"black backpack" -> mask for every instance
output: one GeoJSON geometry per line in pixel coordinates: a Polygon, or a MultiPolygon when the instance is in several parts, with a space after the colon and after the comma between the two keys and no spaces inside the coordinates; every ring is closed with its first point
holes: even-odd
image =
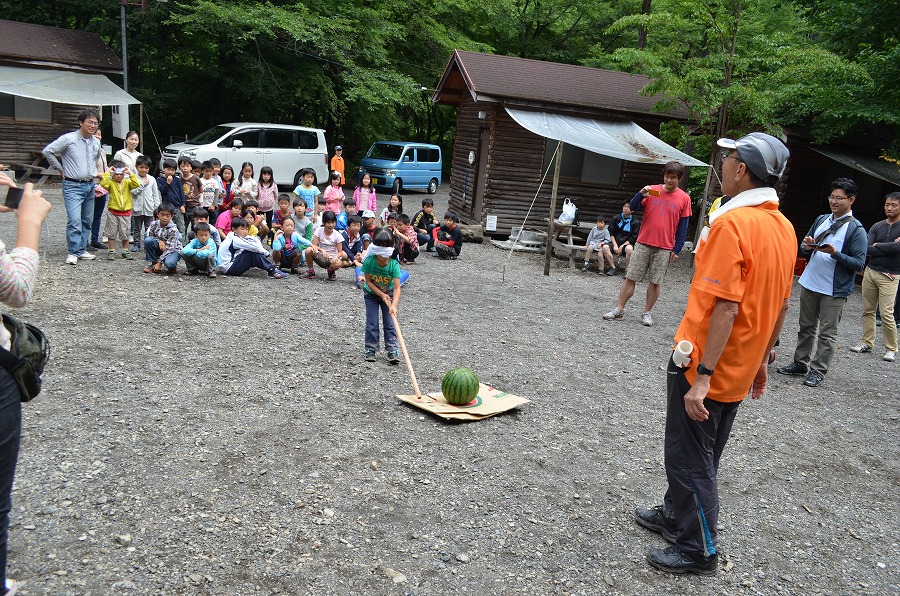
{"type": "Polygon", "coordinates": [[[40,329],[28,323],[24,323],[7,314],[2,314],[2,320],[3,324],[9,332],[11,337],[10,350],[0,349],[0,364],[14,379],[20,392],[22,402],[28,402],[39,394],[41,390],[42,380],[41,376],[50,355],[50,347],[48,339],[40,329]]]}

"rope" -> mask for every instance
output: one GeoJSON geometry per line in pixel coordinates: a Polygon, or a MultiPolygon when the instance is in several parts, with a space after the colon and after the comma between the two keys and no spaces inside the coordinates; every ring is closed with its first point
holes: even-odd
{"type": "MultiPolygon", "coordinates": [[[[507,263],[508,263],[514,251],[515,246],[518,242],[528,218],[549,172],[550,166],[553,165],[559,151],[560,143],[558,142],[547,168],[542,177],[541,181],[528,209],[514,241],[510,249],[507,259],[507,263]]],[[[504,280],[505,278],[505,265],[504,263],[504,280]]],[[[550,213],[550,217],[554,216],[550,213]]]]}

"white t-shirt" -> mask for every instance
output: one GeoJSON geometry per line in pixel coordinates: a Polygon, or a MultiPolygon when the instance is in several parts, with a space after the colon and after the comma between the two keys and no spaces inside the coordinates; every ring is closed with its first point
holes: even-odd
{"type": "MultiPolygon", "coordinates": [[[[828,254],[813,249],[806,267],[798,281],[801,286],[811,291],[831,296],[834,292],[834,277],[837,261],[828,254]]],[[[849,226],[849,221],[833,234],[825,236],[821,242],[833,246],[836,252],[841,252],[849,226]]],[[[832,215],[823,221],[813,233],[813,238],[828,230],[836,218],[832,215]]],[[[852,216],[852,210],[848,215],[852,216]]]]}
{"type": "Polygon", "coordinates": [[[319,245],[330,258],[335,258],[339,253],[343,239],[342,234],[336,230],[333,230],[330,236],[326,234],[326,228],[323,226],[314,231],[314,237],[319,238],[319,245]]]}

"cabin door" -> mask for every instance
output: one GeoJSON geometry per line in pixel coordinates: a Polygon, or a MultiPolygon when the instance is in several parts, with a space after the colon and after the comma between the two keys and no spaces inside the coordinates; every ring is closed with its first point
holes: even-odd
{"type": "Polygon", "coordinates": [[[478,222],[483,221],[484,217],[484,196],[488,173],[488,153],[490,137],[490,128],[485,127],[481,129],[473,181],[473,209],[472,216],[474,220],[478,222]]]}

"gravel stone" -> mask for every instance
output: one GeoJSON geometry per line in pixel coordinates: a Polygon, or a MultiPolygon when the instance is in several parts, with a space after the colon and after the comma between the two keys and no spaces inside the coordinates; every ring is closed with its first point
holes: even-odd
{"type": "MultiPolygon", "coordinates": [[[[796,341],[799,292],[796,287],[766,397],[742,404],[720,470],[722,573],[707,578],[670,576],[646,565],[646,550],[666,543],[633,522],[633,509],[661,502],[664,489],[665,370],[690,283],[690,258],[678,259],[667,275],[651,328],[639,324],[645,288],[641,283],[621,322],[600,319],[613,306],[622,279],[570,271],[567,260],[553,259],[550,277],[542,276],[543,256],[507,253],[488,244],[465,244],[459,261],[445,262],[423,253],[412,268],[400,302],[399,322],[422,391],[436,391],[446,370],[467,365],[486,383],[533,400],[527,406],[477,423],[448,423],[399,402],[394,395],[413,391],[405,366],[363,362],[364,307],[347,271],[338,272],[338,281],[269,280],[259,271],[238,279],[143,275],[141,259],[65,264],[64,211],[58,185],[45,190],[54,207],[42,239],[42,262],[33,303],[15,314],[43,328],[53,345],[41,396],[23,406],[23,437],[11,512],[9,572],[28,594],[334,594],[623,595],[714,594],[899,594],[900,511],[900,406],[897,365],[847,350],[860,336],[861,299],[856,291],[845,305],[832,369],[819,389],[773,372],[790,360],[796,341]],[[132,535],[127,546],[115,538],[132,535]]],[[[14,246],[14,220],[6,214],[2,241],[14,246]]],[[[403,203],[414,213],[425,194],[408,192],[403,203]]],[[[434,197],[439,216],[447,207],[446,187],[434,197]]]]}

